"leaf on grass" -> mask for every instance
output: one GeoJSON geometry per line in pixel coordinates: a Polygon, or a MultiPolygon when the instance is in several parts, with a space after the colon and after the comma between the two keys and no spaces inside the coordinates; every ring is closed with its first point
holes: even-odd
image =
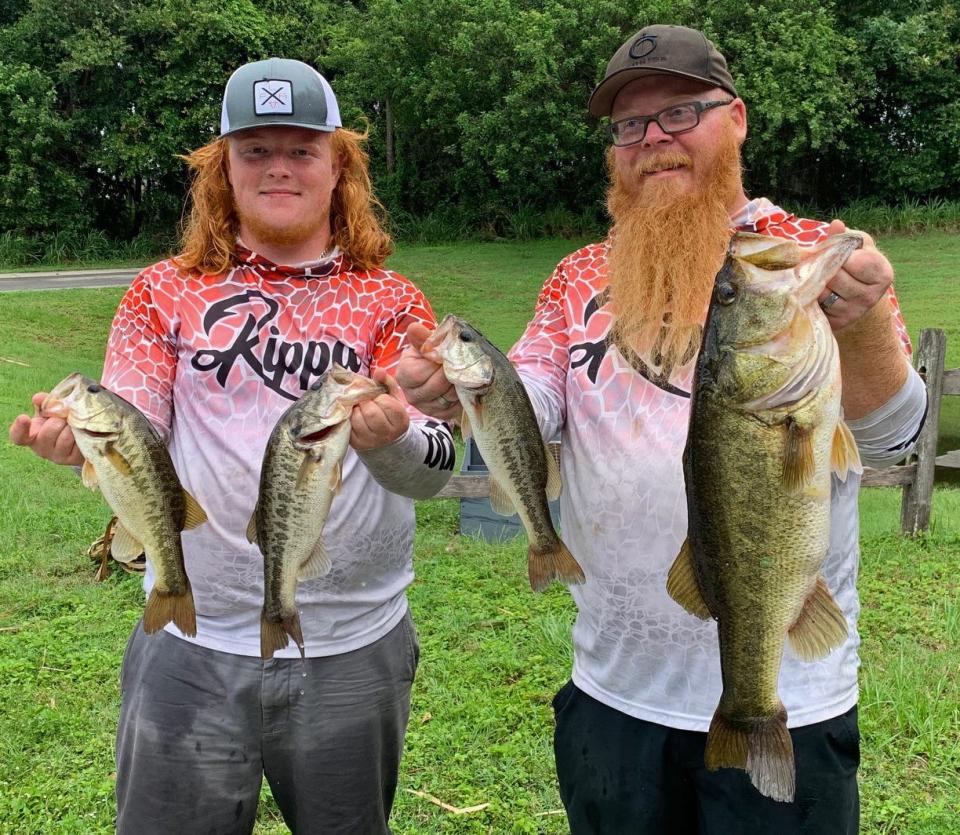
{"type": "Polygon", "coordinates": [[[460,808],[446,803],[432,795],[424,792],[410,789],[404,789],[409,793],[426,800],[443,809],[456,815],[460,815],[472,813],[488,808],[491,803],[487,802],[473,806],[460,808]]]}

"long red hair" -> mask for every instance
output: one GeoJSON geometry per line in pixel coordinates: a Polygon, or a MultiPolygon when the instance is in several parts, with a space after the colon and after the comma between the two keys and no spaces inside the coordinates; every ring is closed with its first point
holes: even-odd
{"type": "MultiPolygon", "coordinates": [[[[239,222],[228,177],[228,138],[219,138],[183,157],[194,174],[190,189],[190,211],[182,229],[180,253],[173,259],[179,268],[213,275],[227,272],[236,262],[236,243],[239,232],[239,222]]],[[[341,161],[340,177],[332,195],[330,215],[332,240],[358,270],[380,268],[393,249],[392,240],[381,224],[385,209],[374,194],[369,173],[369,157],[362,146],[368,135],[338,127],[332,135],[332,152],[341,161]]]]}

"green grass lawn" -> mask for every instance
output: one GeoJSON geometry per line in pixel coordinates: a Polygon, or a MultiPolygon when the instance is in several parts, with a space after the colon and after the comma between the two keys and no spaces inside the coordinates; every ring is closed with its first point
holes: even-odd
{"type": "MultiPolygon", "coordinates": [[[[564,833],[566,829],[552,771],[550,697],[569,675],[572,603],[561,587],[536,596],[527,587],[524,544],[489,546],[458,536],[456,502],[419,502],[415,563],[418,577],[409,593],[423,648],[393,823],[396,833],[564,833]],[[481,812],[456,816],[407,791],[423,791],[459,808],[489,802],[481,812]]],[[[47,464],[4,441],[0,444],[0,693],[0,833],[106,833],[113,830],[113,738],[118,706],[118,672],[125,639],[143,609],[138,578],[115,571],[104,584],[95,584],[85,551],[110,516],[99,496],[84,489],[72,472],[47,464]]],[[[898,536],[899,491],[875,488],[862,493],[862,791],[864,833],[954,835],[960,816],[960,609],[956,566],[960,560],[960,492],[945,486],[935,492],[931,533],[912,541],[898,536]]],[[[441,315],[454,311],[467,317],[503,348],[511,344],[529,317],[540,285],[557,260],[576,245],[562,240],[522,244],[466,244],[402,248],[390,264],[417,281],[441,315]]],[[[75,368],[96,377],[109,322],[122,290],[104,289],[0,294],[0,424],[29,409],[30,393],[48,387],[75,368]]],[[[932,234],[879,242],[898,268],[898,287],[911,332],[935,325],[949,331],[948,365],[960,366],[960,237],[932,234]]],[[[286,832],[266,789],[257,831],[263,835],[286,832]]],[[[940,426],[947,446],[960,448],[960,412],[949,403],[940,426]]]]}

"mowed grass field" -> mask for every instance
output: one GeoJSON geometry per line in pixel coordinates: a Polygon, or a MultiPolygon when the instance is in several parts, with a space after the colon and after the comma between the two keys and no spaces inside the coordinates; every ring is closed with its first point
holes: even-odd
{"type": "MultiPolygon", "coordinates": [[[[528,590],[523,542],[492,546],[458,536],[456,502],[419,502],[415,563],[417,579],[409,594],[423,647],[392,827],[398,833],[566,833],[553,774],[551,696],[569,675],[572,602],[561,587],[537,596],[528,590]],[[456,807],[490,804],[480,811],[456,815],[411,792],[425,792],[456,807]]],[[[139,579],[115,570],[104,584],[94,584],[86,550],[110,516],[100,496],[84,489],[71,471],[54,467],[5,441],[0,444],[0,792],[0,833],[107,833],[113,825],[113,738],[119,702],[118,672],[125,641],[143,608],[139,579]]],[[[863,832],[953,835],[960,825],[960,510],[960,492],[945,483],[935,493],[932,530],[915,541],[898,536],[899,491],[871,489],[862,493],[862,792],[863,832]]],[[[544,277],[578,242],[541,241],[522,244],[463,244],[402,248],[390,262],[421,285],[440,316],[451,311],[467,317],[503,348],[523,330],[544,277]]],[[[29,411],[30,396],[76,369],[97,376],[109,322],[122,291],[112,289],[0,294],[0,422],[5,428],[20,411],[29,411]]],[[[932,325],[948,331],[948,366],[960,366],[960,236],[931,234],[879,241],[897,267],[899,294],[912,334],[932,325]]],[[[954,397],[941,418],[942,449],[960,448],[960,400],[954,397]]],[[[287,831],[265,788],[257,833],[273,835],[287,831]]]]}

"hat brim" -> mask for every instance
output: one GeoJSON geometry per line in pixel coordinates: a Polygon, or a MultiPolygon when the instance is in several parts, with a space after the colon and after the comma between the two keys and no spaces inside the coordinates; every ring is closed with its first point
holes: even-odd
{"type": "Polygon", "coordinates": [[[261,128],[279,126],[303,128],[320,132],[333,132],[340,126],[330,125],[316,125],[288,120],[262,120],[255,124],[239,126],[220,134],[220,138],[235,134],[243,131],[261,128]]]}
{"type": "Polygon", "coordinates": [[[605,79],[593,91],[588,102],[588,110],[591,115],[598,118],[611,115],[612,108],[615,98],[622,88],[632,81],[639,78],[658,75],[666,75],[680,77],[698,81],[711,88],[724,89],[736,98],[737,94],[735,90],[718,84],[714,80],[690,73],[674,70],[653,69],[642,67],[631,67],[619,71],[605,79]]]}

